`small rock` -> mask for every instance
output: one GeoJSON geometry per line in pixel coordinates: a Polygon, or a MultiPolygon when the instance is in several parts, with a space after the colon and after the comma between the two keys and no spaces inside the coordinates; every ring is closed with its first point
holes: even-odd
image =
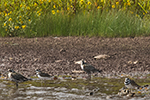
{"type": "Polygon", "coordinates": [[[128,95],[130,93],[129,89],[128,89],[125,87],[124,87],[120,89],[118,93],[119,97],[120,96],[128,95]]]}
{"type": "Polygon", "coordinates": [[[131,97],[135,96],[135,93],[129,93],[127,96],[127,97],[131,97]]]}
{"type": "Polygon", "coordinates": [[[110,57],[109,55],[103,54],[104,55],[99,55],[94,57],[94,59],[106,59],[110,57]]]}
{"type": "Polygon", "coordinates": [[[132,61],[128,61],[128,64],[133,64],[133,62],[132,61]]]}
{"type": "Polygon", "coordinates": [[[110,96],[106,96],[106,99],[111,99],[111,97],[110,96]]]}
{"type": "Polygon", "coordinates": [[[89,92],[88,95],[90,96],[94,94],[93,92],[89,92]]]}
{"type": "Polygon", "coordinates": [[[79,70],[72,70],[72,73],[83,73],[85,71],[79,70]]]}
{"type": "Polygon", "coordinates": [[[9,60],[13,60],[13,58],[11,57],[9,57],[9,60]]]}
{"type": "Polygon", "coordinates": [[[55,60],[56,63],[57,61],[57,63],[62,61],[64,60],[55,60]]]}
{"type": "Polygon", "coordinates": [[[133,64],[137,64],[138,62],[139,61],[135,61],[134,63],[133,61],[133,64]]]}
{"type": "Polygon", "coordinates": [[[35,62],[39,60],[37,59],[36,57],[34,60],[35,62]]]}
{"type": "Polygon", "coordinates": [[[66,52],[66,50],[64,49],[60,49],[60,53],[66,52]]]}
{"type": "Polygon", "coordinates": [[[128,61],[128,64],[136,64],[140,61],[137,60],[137,61],[132,62],[134,61],[128,61]]]}
{"type": "Polygon", "coordinates": [[[5,64],[3,62],[0,66],[3,66],[4,68],[5,64]]]}
{"type": "Polygon", "coordinates": [[[12,43],[14,44],[10,44],[13,45],[20,45],[17,43],[12,43]]]}

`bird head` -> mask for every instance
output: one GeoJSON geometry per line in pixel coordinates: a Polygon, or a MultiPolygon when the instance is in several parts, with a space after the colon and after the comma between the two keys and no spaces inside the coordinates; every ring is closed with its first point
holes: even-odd
{"type": "Polygon", "coordinates": [[[37,72],[35,73],[40,73],[42,71],[39,69],[34,70],[37,72]]]}
{"type": "Polygon", "coordinates": [[[15,73],[15,71],[11,69],[8,69],[8,73],[9,72],[15,73]]]}
{"type": "Polygon", "coordinates": [[[125,78],[124,84],[127,85],[129,85],[131,81],[129,78],[125,78]]]}
{"type": "Polygon", "coordinates": [[[87,62],[85,60],[81,59],[80,61],[76,61],[75,64],[85,64],[87,62]]]}

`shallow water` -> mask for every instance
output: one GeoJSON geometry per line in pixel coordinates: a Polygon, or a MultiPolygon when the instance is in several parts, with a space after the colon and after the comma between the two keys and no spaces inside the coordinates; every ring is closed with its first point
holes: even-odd
{"type": "MultiPolygon", "coordinates": [[[[25,99],[34,100],[103,100],[107,99],[118,100],[124,100],[128,99],[133,100],[149,100],[150,98],[149,94],[143,96],[143,95],[137,97],[133,97],[119,96],[118,93],[119,89],[123,87],[124,78],[114,79],[116,78],[100,78],[98,77],[94,78],[90,81],[82,79],[72,80],[68,77],[64,79],[62,78],[61,78],[57,80],[35,80],[22,83],[20,83],[18,88],[15,87],[14,83],[7,80],[0,80],[0,100],[27,100],[25,99]]],[[[146,84],[149,83],[149,79],[150,78],[142,80],[144,79],[137,80],[138,83],[142,85],[142,84],[146,84]]]]}

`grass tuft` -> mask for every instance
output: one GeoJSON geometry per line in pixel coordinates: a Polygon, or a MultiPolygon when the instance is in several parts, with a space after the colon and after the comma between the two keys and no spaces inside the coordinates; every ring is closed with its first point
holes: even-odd
{"type": "Polygon", "coordinates": [[[128,12],[120,11],[112,11],[114,10],[108,12],[104,11],[103,12],[103,13],[96,12],[90,13],[83,13],[77,14],[73,16],[63,15],[55,15],[48,14],[41,18],[42,19],[34,20],[36,21],[36,25],[33,24],[31,25],[33,32],[32,34],[29,30],[26,34],[27,37],[40,36],[40,37],[43,36],[91,36],[110,37],[127,37],[142,36],[146,36],[150,34],[150,29],[149,24],[150,26],[150,20],[145,20],[141,19],[136,16],[133,15],[128,12]]]}

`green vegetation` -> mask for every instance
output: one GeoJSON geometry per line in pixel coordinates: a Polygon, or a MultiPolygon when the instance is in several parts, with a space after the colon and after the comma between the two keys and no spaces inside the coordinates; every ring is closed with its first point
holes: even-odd
{"type": "MultiPolygon", "coordinates": [[[[59,80],[35,80],[23,82],[24,83],[19,83],[19,88],[24,88],[32,86],[30,85],[37,87],[53,87],[57,88],[58,87],[62,88],[64,87],[68,89],[72,89],[75,88],[80,90],[89,89],[90,89],[90,90],[99,88],[99,92],[104,93],[108,94],[106,95],[117,94],[122,87],[124,87],[124,79],[125,79],[124,77],[120,78],[116,79],[118,78],[105,78],[97,77],[93,77],[91,81],[82,79],[73,80],[69,79],[61,80],[57,79],[59,80]]],[[[137,81],[137,77],[135,78],[131,78],[136,81],[135,82],[141,86],[148,85],[150,85],[149,80],[150,82],[149,75],[148,73],[147,78],[143,79],[138,79],[137,81]]],[[[8,81],[3,83],[7,85],[7,88],[11,88],[14,87],[14,88],[16,87],[14,82],[10,81],[8,81]]],[[[0,80],[0,82],[7,81],[5,80],[0,80]]],[[[66,77],[71,77],[69,76],[63,76],[66,77]]]]}
{"type": "Polygon", "coordinates": [[[132,36],[130,37],[139,36],[146,36],[150,34],[150,1],[148,0],[20,0],[11,0],[7,1],[5,0],[1,0],[0,7],[0,37],[11,36],[30,37],[53,36],[90,36],[113,37],[123,37],[132,36]]]}
{"type": "Polygon", "coordinates": [[[93,88],[94,89],[98,88],[100,89],[99,91],[103,93],[110,94],[114,93],[117,94],[120,88],[122,88],[124,86],[123,81],[124,83],[124,78],[120,79],[116,79],[104,78],[96,77],[98,78],[95,78],[91,81],[81,79],[77,80],[68,80],[64,81],[56,80],[52,80],[40,81],[42,80],[34,81],[29,81],[22,83],[20,83],[20,86],[24,84],[32,84],[32,86],[41,87],[56,87],[54,88],[60,87],[64,87],[68,89],[70,89],[75,88],[80,90],[85,89],[89,89],[93,88]]]}
{"type": "MultiPolygon", "coordinates": [[[[113,94],[111,93],[117,94],[120,88],[124,87],[124,78],[117,79],[113,78],[108,78],[94,77],[91,81],[87,80],[80,79],[76,80],[71,80],[69,79],[64,81],[56,80],[48,80],[40,81],[42,80],[32,81],[28,81],[23,83],[20,83],[20,87],[21,85],[22,84],[31,84],[32,86],[41,87],[56,87],[54,88],[60,87],[64,87],[68,89],[70,89],[75,88],[80,90],[87,89],[94,89],[98,88],[100,89],[99,92],[109,94],[107,95],[113,94]]],[[[133,81],[134,79],[136,83],[142,86],[145,85],[150,85],[148,77],[147,79],[143,79],[137,80],[133,78],[133,81]]]]}

